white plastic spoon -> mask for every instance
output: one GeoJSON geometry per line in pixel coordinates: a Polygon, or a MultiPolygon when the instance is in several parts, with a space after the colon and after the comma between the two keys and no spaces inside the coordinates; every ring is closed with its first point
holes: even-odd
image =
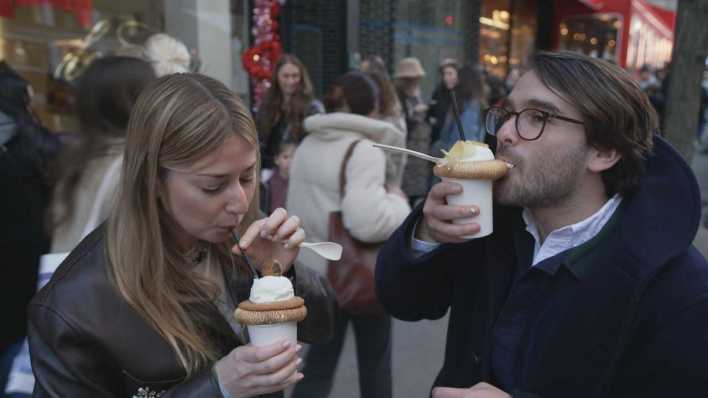
{"type": "Polygon", "coordinates": [[[375,143],[374,142],[373,146],[388,150],[396,151],[406,153],[413,156],[426,160],[436,163],[441,163],[445,162],[445,159],[432,156],[419,152],[404,148],[375,143]]]}
{"type": "Polygon", "coordinates": [[[300,247],[309,249],[325,259],[330,260],[336,261],[341,259],[342,252],[343,248],[340,244],[333,242],[301,242],[300,247]]]}
{"type": "MultiPolygon", "coordinates": [[[[388,150],[396,151],[406,153],[419,158],[433,162],[439,164],[446,164],[447,162],[446,158],[441,158],[432,156],[419,152],[404,148],[398,147],[375,143],[371,144],[375,147],[379,147],[383,149],[388,150]]],[[[468,159],[457,160],[463,162],[473,162],[476,160],[468,159]]],[[[506,162],[509,168],[513,168],[515,166],[513,164],[506,162]]],[[[446,155],[449,153],[443,149],[440,150],[446,155]]]]}

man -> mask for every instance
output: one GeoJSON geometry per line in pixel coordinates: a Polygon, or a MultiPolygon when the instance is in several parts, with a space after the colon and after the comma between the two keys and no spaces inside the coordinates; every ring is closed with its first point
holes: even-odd
{"type": "Polygon", "coordinates": [[[445,360],[432,393],[433,397],[629,397],[704,396],[708,391],[708,264],[692,245],[701,213],[698,187],[690,168],[664,140],[653,136],[658,118],[646,97],[627,73],[606,62],[571,53],[541,53],[534,57],[532,69],[521,77],[501,108],[491,108],[484,117],[487,132],[497,137],[496,157],[514,165],[507,175],[495,183],[494,234],[484,238],[465,240],[460,237],[478,232],[479,224],[455,225],[453,220],[479,214],[478,206],[448,206],[444,197],[461,192],[460,185],[444,181],[432,187],[422,207],[418,206],[382,249],[377,266],[377,292],[385,307],[396,317],[408,321],[442,318],[450,308],[445,360]]]}

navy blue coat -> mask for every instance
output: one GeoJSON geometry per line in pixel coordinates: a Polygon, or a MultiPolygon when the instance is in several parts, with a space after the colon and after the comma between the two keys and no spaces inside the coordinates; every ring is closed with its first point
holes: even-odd
{"type": "MultiPolygon", "coordinates": [[[[593,263],[580,280],[569,273],[561,273],[537,322],[530,326],[531,337],[521,368],[521,382],[510,393],[516,397],[531,395],[543,397],[627,397],[708,396],[708,263],[692,245],[700,218],[700,195],[693,173],[677,152],[658,137],[639,189],[632,195],[624,198],[619,221],[593,251],[593,263]]],[[[508,293],[517,264],[530,261],[532,253],[521,249],[518,237],[526,233],[519,208],[495,208],[495,232],[489,237],[458,244],[444,244],[429,253],[416,258],[410,248],[412,229],[422,215],[419,205],[380,251],[376,273],[377,292],[381,301],[394,317],[404,320],[437,319],[450,312],[444,363],[434,385],[468,388],[481,381],[496,382],[491,368],[492,331],[508,293]]]]}

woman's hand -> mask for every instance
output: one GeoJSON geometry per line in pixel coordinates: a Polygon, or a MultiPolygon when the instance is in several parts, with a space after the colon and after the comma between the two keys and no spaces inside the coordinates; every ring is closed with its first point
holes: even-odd
{"type": "Polygon", "coordinates": [[[301,361],[298,354],[302,347],[290,342],[283,341],[267,346],[258,347],[249,345],[237,347],[214,365],[214,369],[216,373],[221,387],[233,397],[250,397],[280,391],[301,380],[304,376],[297,371],[301,361]]]}
{"type": "Polygon", "coordinates": [[[298,216],[288,216],[287,211],[279,207],[269,217],[256,221],[250,225],[239,241],[232,249],[233,253],[241,255],[241,249],[254,261],[262,271],[264,265],[276,259],[282,267],[282,272],[286,274],[299,252],[299,244],[305,240],[305,231],[300,227],[301,222],[298,216]]]}

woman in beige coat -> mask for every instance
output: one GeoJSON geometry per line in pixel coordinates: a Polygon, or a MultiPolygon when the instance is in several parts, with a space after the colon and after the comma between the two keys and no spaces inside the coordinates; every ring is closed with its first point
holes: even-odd
{"type": "MultiPolygon", "coordinates": [[[[410,211],[405,194],[397,187],[385,184],[387,163],[383,151],[372,146],[374,142],[388,144],[400,143],[403,133],[391,124],[374,118],[378,110],[377,86],[365,73],[353,72],[340,77],[328,91],[324,101],[328,113],[305,118],[305,125],[308,135],[296,151],[291,170],[287,208],[301,217],[306,234],[314,241],[327,240],[329,212],[341,210],[344,225],[355,238],[367,242],[383,242],[400,224],[410,211]],[[355,140],[361,140],[352,153],[346,171],[346,188],[341,200],[339,190],[339,169],[347,149],[355,140]]],[[[329,344],[313,346],[307,354],[305,371],[308,376],[296,387],[293,397],[326,397],[331,390],[334,372],[342,347],[348,323],[352,321],[356,337],[361,396],[391,398],[391,317],[368,317],[353,315],[339,308],[335,321],[335,337],[329,344]]],[[[322,274],[326,273],[327,262],[302,251],[298,260],[322,274]]]]}

